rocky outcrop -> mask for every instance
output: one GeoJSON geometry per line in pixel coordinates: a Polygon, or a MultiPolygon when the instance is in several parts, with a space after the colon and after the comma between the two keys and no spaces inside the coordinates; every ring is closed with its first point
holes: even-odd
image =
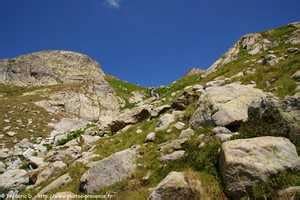
{"type": "Polygon", "coordinates": [[[205,70],[203,68],[199,67],[193,67],[189,69],[185,76],[198,75],[204,74],[205,72],[205,70]]]}
{"type": "Polygon", "coordinates": [[[99,64],[87,56],[82,54],[66,51],[42,51],[3,61],[0,62],[0,83],[21,86],[39,86],[62,85],[66,85],[57,91],[51,92],[46,95],[46,99],[36,103],[50,112],[58,113],[65,113],[89,120],[94,120],[105,119],[105,117],[109,117],[114,113],[118,111],[119,107],[118,99],[115,95],[113,90],[105,79],[105,75],[101,69],[99,64]]]}
{"type": "Polygon", "coordinates": [[[199,100],[197,109],[193,115],[190,120],[190,124],[195,128],[205,124],[214,124],[220,126],[233,126],[248,119],[248,108],[251,103],[259,101],[266,96],[262,91],[253,87],[253,85],[243,85],[236,83],[232,83],[227,85],[221,86],[214,86],[206,88],[199,100]]]}
{"type": "Polygon", "coordinates": [[[3,61],[0,64],[0,82],[6,84],[11,84],[23,86],[51,85],[65,83],[77,83],[83,81],[88,81],[93,80],[96,84],[101,85],[106,84],[103,71],[100,69],[100,65],[90,58],[88,56],[78,53],[66,51],[43,51],[21,56],[16,58],[3,61]]]}
{"type": "Polygon", "coordinates": [[[35,184],[38,185],[42,183],[52,177],[58,174],[63,169],[67,166],[66,165],[64,162],[60,161],[56,161],[52,163],[51,163],[47,166],[42,169],[38,174],[36,178],[35,184]]]}
{"type": "Polygon", "coordinates": [[[265,48],[272,42],[263,39],[262,35],[259,33],[252,33],[244,36],[236,43],[235,43],[233,47],[228,50],[225,54],[212,65],[207,69],[207,74],[212,72],[216,70],[218,68],[235,60],[239,58],[239,54],[242,49],[245,49],[250,55],[254,55],[262,51],[265,46],[265,48]]]}
{"type": "Polygon", "coordinates": [[[40,199],[42,195],[47,194],[49,192],[64,186],[71,182],[72,180],[72,179],[69,174],[65,174],[59,177],[55,180],[45,187],[40,191],[37,194],[33,199],[35,200],[36,199],[40,199]]]}
{"type": "Polygon", "coordinates": [[[300,170],[300,159],[297,154],[296,148],[288,139],[279,137],[272,137],[268,136],[266,137],[261,137],[250,139],[243,139],[235,140],[223,143],[220,159],[220,169],[227,194],[234,199],[239,199],[243,196],[251,194],[251,188],[257,184],[268,182],[270,177],[289,170],[300,170]]]}
{"type": "Polygon", "coordinates": [[[115,133],[122,129],[128,125],[134,124],[142,121],[148,119],[151,115],[150,108],[148,107],[140,106],[142,107],[137,107],[129,110],[129,109],[122,111],[116,119],[105,125],[106,127],[103,129],[108,129],[110,132],[115,133]]]}
{"type": "Polygon", "coordinates": [[[248,113],[249,118],[247,122],[243,124],[244,132],[250,133],[254,136],[264,136],[269,135],[274,136],[278,136],[290,138],[295,144],[300,144],[300,108],[299,104],[300,100],[298,97],[290,96],[281,101],[274,98],[266,98],[259,102],[254,102],[249,106],[248,113]]]}
{"type": "Polygon", "coordinates": [[[7,192],[11,190],[16,190],[24,188],[29,182],[29,177],[28,173],[24,170],[20,169],[15,169],[11,170],[8,170],[4,172],[4,173],[0,175],[0,193],[3,193],[7,192]]]}
{"type": "Polygon", "coordinates": [[[95,193],[106,187],[130,177],[136,168],[136,160],[138,151],[137,147],[133,149],[127,149],[116,153],[102,160],[93,163],[91,167],[88,171],[83,174],[80,180],[80,191],[90,194],[95,193]]]}
{"type": "Polygon", "coordinates": [[[170,172],[166,178],[164,178],[154,190],[151,194],[149,198],[151,200],[184,200],[182,199],[196,200],[203,199],[203,189],[200,180],[198,180],[193,177],[188,176],[182,172],[170,172]]]}

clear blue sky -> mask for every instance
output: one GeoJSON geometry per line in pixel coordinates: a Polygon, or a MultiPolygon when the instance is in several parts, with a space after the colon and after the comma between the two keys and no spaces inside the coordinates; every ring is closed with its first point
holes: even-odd
{"type": "Polygon", "coordinates": [[[285,24],[291,22],[300,20],[300,0],[254,0],[250,1],[238,0],[0,0],[0,58],[14,57],[21,54],[48,49],[59,49],[76,51],[84,53],[102,63],[104,71],[126,80],[148,86],[166,84],[182,76],[190,66],[200,66],[207,67],[220,56],[242,35],[249,32],[260,31],[285,24]]]}

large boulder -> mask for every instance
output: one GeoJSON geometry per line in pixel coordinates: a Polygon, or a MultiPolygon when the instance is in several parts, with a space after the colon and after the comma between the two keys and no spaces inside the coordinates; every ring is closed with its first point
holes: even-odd
{"type": "Polygon", "coordinates": [[[71,181],[72,183],[72,179],[71,177],[68,173],[66,174],[65,174],[59,177],[52,182],[48,185],[43,188],[43,189],[39,191],[33,199],[33,200],[40,199],[41,196],[48,193],[49,192],[60,188],[70,183],[71,181]]]}
{"type": "Polygon", "coordinates": [[[261,101],[261,99],[266,97],[265,93],[259,89],[255,89],[253,85],[242,85],[238,83],[232,83],[227,85],[210,87],[206,88],[204,93],[201,96],[198,103],[199,106],[193,115],[190,120],[191,125],[196,128],[204,124],[213,123],[219,126],[233,126],[242,122],[247,121],[248,117],[248,108],[251,103],[261,101]]]}
{"type": "Polygon", "coordinates": [[[139,106],[141,107],[136,107],[132,109],[127,109],[121,112],[117,118],[106,125],[107,128],[113,133],[115,133],[122,129],[128,125],[134,124],[142,121],[150,117],[151,116],[150,111],[150,107],[146,106],[139,106]]]}
{"type": "Polygon", "coordinates": [[[203,191],[203,189],[201,185],[201,182],[193,177],[189,176],[182,172],[170,172],[167,177],[164,178],[154,190],[151,194],[149,198],[151,200],[197,200],[202,199],[203,191]]]}
{"type": "Polygon", "coordinates": [[[243,132],[251,136],[278,136],[290,138],[295,144],[300,144],[300,97],[290,96],[284,99],[283,101],[279,101],[273,98],[266,98],[259,102],[255,102],[250,105],[248,109],[248,121],[242,125],[243,132]]]}
{"type": "Polygon", "coordinates": [[[67,165],[63,162],[61,161],[57,161],[52,163],[51,163],[45,167],[40,171],[36,177],[36,179],[35,184],[38,185],[49,179],[51,177],[58,175],[66,166],[67,165]]]}
{"type": "Polygon", "coordinates": [[[226,191],[231,198],[235,199],[239,199],[243,196],[251,193],[252,187],[260,183],[267,183],[270,177],[289,170],[300,170],[300,159],[297,154],[296,148],[288,139],[280,137],[273,137],[267,136],[265,137],[261,137],[249,139],[243,139],[235,140],[223,143],[220,159],[220,169],[226,191]]]}
{"type": "Polygon", "coordinates": [[[82,176],[80,180],[80,191],[90,194],[95,193],[108,186],[112,185],[125,179],[131,176],[134,172],[136,168],[136,160],[138,152],[138,148],[130,148],[132,149],[127,149],[116,153],[102,160],[96,162],[92,164],[91,168],[85,172],[82,176]]]}
{"type": "Polygon", "coordinates": [[[10,190],[16,190],[24,188],[29,182],[29,177],[28,173],[24,170],[20,169],[14,169],[12,170],[8,170],[4,172],[4,173],[0,175],[0,193],[9,191],[10,190]]]}

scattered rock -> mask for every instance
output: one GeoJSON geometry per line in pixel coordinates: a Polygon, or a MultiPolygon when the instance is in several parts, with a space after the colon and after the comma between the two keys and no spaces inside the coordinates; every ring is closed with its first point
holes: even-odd
{"type": "Polygon", "coordinates": [[[192,177],[190,177],[181,172],[170,172],[167,177],[164,178],[155,189],[151,194],[149,198],[151,200],[195,200],[202,199],[203,189],[200,181],[192,177]]]}
{"type": "Polygon", "coordinates": [[[47,164],[45,163],[43,158],[34,156],[32,156],[28,158],[29,162],[29,165],[34,169],[39,168],[37,167],[41,167],[47,164]]]}
{"type": "Polygon", "coordinates": [[[300,70],[299,70],[293,74],[292,77],[294,79],[298,81],[300,81],[300,70]]]}
{"type": "Polygon", "coordinates": [[[293,186],[295,187],[291,187],[278,191],[274,198],[274,200],[297,200],[299,198],[300,194],[300,186],[293,186]]]}
{"type": "Polygon", "coordinates": [[[53,177],[61,172],[66,166],[66,164],[64,162],[60,161],[56,161],[52,163],[51,163],[47,166],[37,175],[37,179],[35,183],[35,185],[38,185],[47,180],[51,177],[53,177]]]}
{"type": "Polygon", "coordinates": [[[179,130],[182,130],[185,126],[186,125],[182,122],[178,122],[174,124],[174,127],[179,130]]]}
{"type": "Polygon", "coordinates": [[[163,115],[159,118],[159,121],[156,128],[154,129],[157,131],[161,131],[166,130],[169,126],[169,125],[175,121],[175,116],[172,114],[167,113],[163,115]]]}
{"type": "Polygon", "coordinates": [[[225,189],[229,196],[235,199],[238,199],[246,195],[246,192],[250,192],[251,187],[262,182],[267,182],[269,177],[288,170],[293,170],[300,169],[300,161],[295,147],[287,138],[273,137],[266,136],[268,137],[261,137],[249,139],[243,139],[235,140],[223,143],[222,148],[222,152],[220,158],[220,169],[225,185],[225,189]]]}
{"type": "Polygon", "coordinates": [[[40,191],[37,194],[33,199],[36,200],[34,199],[39,199],[39,195],[40,196],[54,190],[64,186],[71,182],[72,180],[72,179],[69,174],[65,174],[59,177],[55,180],[45,187],[40,191]]]}
{"type": "Polygon", "coordinates": [[[216,134],[215,136],[219,141],[224,142],[230,140],[233,136],[238,135],[240,134],[237,132],[230,134],[216,134]]]}
{"type": "Polygon", "coordinates": [[[175,151],[172,153],[164,155],[160,158],[161,161],[166,162],[171,161],[178,160],[184,157],[185,153],[185,151],[183,150],[178,150],[180,151],[175,151]]]}
{"type": "Polygon", "coordinates": [[[0,174],[0,188],[5,191],[13,190],[17,190],[25,187],[25,185],[29,183],[29,177],[26,171],[24,170],[18,169],[14,169],[12,170],[8,170],[6,171],[2,174],[0,174]]]}
{"type": "Polygon", "coordinates": [[[102,138],[98,136],[85,135],[81,135],[80,137],[80,141],[85,145],[91,145],[95,143],[102,138]]]}
{"type": "Polygon", "coordinates": [[[179,139],[186,138],[190,139],[194,134],[194,130],[190,128],[183,130],[182,131],[180,135],[179,134],[179,139]]]}
{"type": "Polygon", "coordinates": [[[4,148],[0,149],[0,159],[4,159],[8,158],[11,154],[10,150],[7,148],[4,148]]]}
{"type": "Polygon", "coordinates": [[[112,133],[115,133],[122,129],[128,125],[137,123],[147,119],[151,116],[151,112],[149,107],[141,106],[142,107],[138,107],[131,109],[127,109],[120,113],[116,120],[114,120],[107,125],[112,133]]]}
{"type": "Polygon", "coordinates": [[[80,191],[90,194],[97,192],[106,187],[130,177],[135,170],[136,166],[137,148],[135,149],[127,149],[116,153],[102,160],[96,162],[92,165],[90,169],[83,174],[80,180],[80,191]]]}
{"type": "Polygon", "coordinates": [[[8,136],[12,137],[16,135],[17,135],[17,133],[13,131],[10,131],[6,133],[8,136]]]}
{"type": "Polygon", "coordinates": [[[221,127],[220,126],[213,128],[212,131],[215,135],[220,134],[232,134],[232,132],[228,129],[225,127],[221,127]]]}
{"type": "Polygon", "coordinates": [[[160,151],[163,153],[171,153],[177,150],[182,150],[183,147],[181,146],[184,144],[188,141],[188,138],[184,138],[180,139],[177,139],[169,141],[159,145],[160,151]]]}
{"type": "Polygon", "coordinates": [[[143,132],[141,129],[137,129],[136,132],[138,134],[139,134],[143,132]]]}
{"type": "Polygon", "coordinates": [[[138,91],[133,91],[133,93],[132,91],[129,99],[129,103],[134,104],[138,103],[143,101],[144,97],[145,97],[144,94],[138,91]]]}
{"type": "Polygon", "coordinates": [[[263,64],[267,64],[271,66],[273,66],[279,63],[279,60],[275,54],[268,54],[264,57],[262,65],[263,64]]]}
{"type": "Polygon", "coordinates": [[[145,142],[154,142],[156,137],[156,133],[154,132],[149,133],[146,137],[145,142]]]}
{"type": "Polygon", "coordinates": [[[300,52],[300,49],[299,48],[291,47],[292,48],[288,48],[287,51],[289,53],[296,53],[300,52]]]}

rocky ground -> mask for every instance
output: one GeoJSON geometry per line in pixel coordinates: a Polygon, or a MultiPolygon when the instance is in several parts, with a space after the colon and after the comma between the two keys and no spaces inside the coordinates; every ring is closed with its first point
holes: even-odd
{"type": "Polygon", "coordinates": [[[0,146],[0,198],[9,199],[17,195],[30,199],[43,199],[52,195],[51,199],[71,199],[79,195],[104,195],[108,198],[129,200],[136,199],[166,200],[173,199],[272,199],[283,200],[300,198],[300,159],[298,155],[300,151],[300,26],[298,22],[260,33],[255,33],[244,36],[226,53],[206,71],[193,69],[185,76],[169,85],[152,90],[134,85],[104,74],[100,65],[87,56],[78,53],[62,51],[45,51],[0,61],[0,146]]]}

